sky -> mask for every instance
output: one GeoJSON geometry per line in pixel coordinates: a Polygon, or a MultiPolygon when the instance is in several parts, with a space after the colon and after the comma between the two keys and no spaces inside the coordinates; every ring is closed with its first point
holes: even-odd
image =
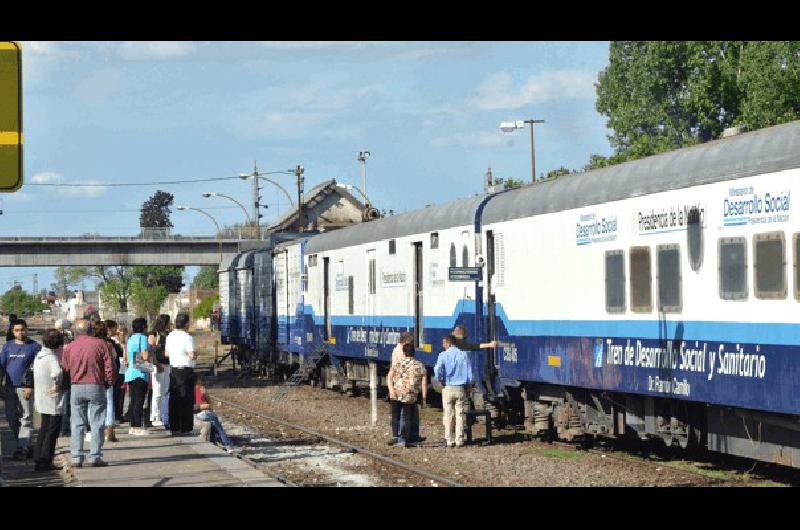
{"type": "MultiPolygon", "coordinates": [[[[597,74],[608,65],[608,42],[27,42],[23,43],[23,91],[25,147],[25,186],[15,194],[0,194],[0,229],[5,236],[54,236],[92,233],[135,236],[138,232],[139,208],[158,188],[174,194],[176,204],[207,209],[221,225],[243,222],[242,209],[222,198],[202,198],[202,191],[227,193],[251,208],[251,183],[240,180],[162,186],[81,188],[33,186],[50,183],[131,183],[229,177],[252,171],[255,163],[262,172],[287,170],[301,163],[305,168],[306,190],[329,178],[362,187],[358,151],[369,150],[367,194],[378,208],[400,213],[482,192],[484,176],[490,163],[495,177],[531,178],[529,131],[500,132],[501,120],[545,119],[536,129],[537,175],[558,167],[582,168],[593,154],[610,154],[605,118],[595,110],[597,74]]],[[[30,292],[35,273],[41,290],[55,280],[53,268],[5,268],[0,271],[0,293],[17,280],[30,292]]],[[[197,213],[172,210],[173,233],[208,236],[215,232],[210,220],[197,213]]],[[[263,181],[264,223],[276,220],[288,210],[288,201],[277,188],[263,181]]],[[[293,175],[272,175],[290,191],[296,189],[293,175]]],[[[188,267],[187,278],[198,269],[188,267]]]]}

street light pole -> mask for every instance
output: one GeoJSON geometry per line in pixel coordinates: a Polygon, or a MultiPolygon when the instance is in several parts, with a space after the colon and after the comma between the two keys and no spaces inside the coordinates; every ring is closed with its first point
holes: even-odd
{"type": "Polygon", "coordinates": [[[305,224],[304,219],[304,175],[304,167],[301,165],[297,165],[294,170],[297,181],[298,197],[298,231],[303,233],[305,224]]]}
{"type": "Polygon", "coordinates": [[[176,208],[181,211],[190,210],[198,212],[206,216],[211,219],[215,226],[217,230],[217,235],[219,250],[220,263],[222,263],[222,233],[219,225],[212,215],[201,209],[192,207],[182,206],[177,206],[176,208]]]}
{"type": "Polygon", "coordinates": [[[525,123],[529,125],[530,129],[531,139],[531,149],[532,171],[532,183],[536,183],[535,160],[535,154],[534,131],[534,123],[544,123],[544,120],[534,120],[525,120],[525,123]]]}
{"type": "Polygon", "coordinates": [[[534,124],[546,122],[543,120],[538,120],[530,119],[528,120],[519,120],[512,122],[505,122],[501,123],[500,127],[503,132],[512,132],[517,129],[523,128],[526,123],[530,126],[531,142],[532,179],[532,183],[536,183],[535,158],[535,153],[534,124]]]}
{"type": "MultiPolygon", "coordinates": [[[[370,157],[371,153],[365,150],[358,153],[357,160],[361,163],[362,175],[362,187],[364,191],[362,193],[366,194],[367,186],[367,179],[366,160],[370,157]]],[[[370,207],[369,202],[366,207],[370,207]]]]}
{"type": "Polygon", "coordinates": [[[219,192],[205,192],[201,195],[206,198],[213,197],[222,197],[230,200],[237,204],[241,208],[245,215],[248,223],[252,224],[252,219],[249,213],[243,204],[234,198],[219,192]]]}

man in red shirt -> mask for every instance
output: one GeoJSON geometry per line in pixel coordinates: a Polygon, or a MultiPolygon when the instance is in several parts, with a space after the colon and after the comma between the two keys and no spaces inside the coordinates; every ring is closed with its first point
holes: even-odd
{"type": "Polygon", "coordinates": [[[83,442],[87,424],[91,425],[91,439],[89,465],[96,467],[104,466],[108,464],[101,460],[104,437],[106,412],[106,389],[112,386],[115,379],[114,364],[111,358],[111,346],[104,340],[96,336],[102,334],[100,327],[104,325],[103,321],[89,322],[79,319],[75,324],[76,339],[64,348],[61,364],[64,371],[69,372],[71,384],[70,406],[71,410],[71,458],[73,466],[81,467],[83,459],[83,442]]]}

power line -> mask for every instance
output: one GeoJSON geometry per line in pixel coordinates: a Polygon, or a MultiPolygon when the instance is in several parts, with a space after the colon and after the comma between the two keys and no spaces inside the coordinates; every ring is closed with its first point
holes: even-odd
{"type": "MultiPolygon", "coordinates": [[[[64,187],[119,187],[142,186],[169,185],[174,185],[187,183],[206,182],[220,181],[240,179],[242,177],[236,176],[230,177],[218,177],[202,179],[179,180],[171,181],[167,181],[124,183],[25,183],[25,186],[64,187]]],[[[275,171],[260,173],[258,175],[277,174],[292,174],[285,170],[283,171],[275,171]]]]}
{"type": "MultiPolygon", "coordinates": [[[[97,209],[91,210],[87,209],[81,210],[60,210],[56,209],[40,210],[7,210],[6,208],[5,213],[26,214],[56,214],[56,215],[64,213],[71,214],[96,213],[140,212],[141,212],[141,209],[97,209]]],[[[213,209],[217,210],[222,209],[236,209],[239,207],[233,206],[216,206],[214,207],[207,207],[204,209],[213,209]]]]}

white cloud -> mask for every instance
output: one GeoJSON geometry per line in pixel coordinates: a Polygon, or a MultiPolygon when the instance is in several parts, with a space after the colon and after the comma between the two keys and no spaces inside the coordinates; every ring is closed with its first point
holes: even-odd
{"type": "Polygon", "coordinates": [[[477,89],[475,95],[468,101],[471,107],[484,110],[517,109],[527,105],[543,103],[548,101],[574,99],[589,99],[595,97],[594,84],[596,77],[596,72],[572,70],[556,70],[529,77],[523,86],[517,89],[510,74],[506,72],[497,73],[484,80],[477,89]]]}
{"type": "Polygon", "coordinates": [[[63,175],[59,173],[53,172],[42,172],[34,175],[30,180],[34,183],[59,183],[63,181],[63,175]]]}
{"type": "Polygon", "coordinates": [[[500,147],[513,145],[513,139],[503,134],[499,132],[464,133],[460,133],[450,136],[436,138],[431,141],[431,145],[436,148],[447,148],[456,147],[460,148],[473,147],[500,147]]]}
{"type": "MultiPolygon", "coordinates": [[[[98,184],[95,186],[31,186],[27,189],[52,195],[57,195],[65,197],[97,197],[108,193],[109,187],[104,185],[99,185],[104,183],[98,180],[89,180],[87,181],[81,181],[81,184],[98,184]]],[[[63,174],[56,172],[40,172],[30,178],[30,184],[67,184],[63,174]]]]}
{"type": "Polygon", "coordinates": [[[195,43],[188,42],[164,41],[145,42],[133,41],[130,41],[119,44],[118,51],[122,58],[130,60],[152,60],[171,59],[183,57],[194,53],[197,49],[195,43]]]}

